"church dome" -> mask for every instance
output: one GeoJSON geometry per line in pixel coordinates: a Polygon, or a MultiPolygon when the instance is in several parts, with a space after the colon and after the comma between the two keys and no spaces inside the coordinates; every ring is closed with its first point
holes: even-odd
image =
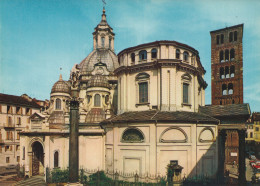
{"type": "Polygon", "coordinates": [[[113,72],[115,69],[119,67],[118,60],[118,59],[115,53],[109,49],[96,49],[90,53],[79,65],[81,75],[85,75],[88,74],[94,70],[94,65],[99,62],[106,64],[107,68],[107,69],[109,72],[113,72]]]}
{"type": "Polygon", "coordinates": [[[58,81],[54,84],[51,90],[51,93],[65,93],[70,94],[70,86],[63,80],[61,74],[60,77],[58,81]]]}
{"type": "Polygon", "coordinates": [[[87,88],[94,87],[99,87],[110,88],[110,86],[108,80],[106,79],[107,78],[101,75],[96,75],[94,76],[89,80],[87,84],[87,88]]]}

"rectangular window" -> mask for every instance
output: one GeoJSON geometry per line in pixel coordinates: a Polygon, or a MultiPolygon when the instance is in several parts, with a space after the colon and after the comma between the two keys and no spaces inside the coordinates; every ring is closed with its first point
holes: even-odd
{"type": "Polygon", "coordinates": [[[18,131],[17,134],[17,140],[20,140],[20,135],[18,131]]]}
{"type": "Polygon", "coordinates": [[[250,138],[253,138],[253,132],[250,132],[250,138]]]}
{"type": "Polygon", "coordinates": [[[25,160],[25,147],[23,147],[23,160],[25,160]]]}
{"type": "Polygon", "coordinates": [[[20,149],[20,145],[17,145],[16,147],[16,151],[19,151],[20,149]]]}
{"type": "Polygon", "coordinates": [[[189,103],[188,94],[189,88],[189,84],[184,83],[183,86],[183,103],[188,104],[189,103]]]}
{"type": "Polygon", "coordinates": [[[259,131],[259,127],[256,127],[256,131],[259,131]]]}
{"type": "Polygon", "coordinates": [[[30,115],[31,111],[31,109],[30,108],[26,108],[26,115],[30,115]]]}
{"type": "Polygon", "coordinates": [[[5,152],[9,151],[10,146],[9,148],[9,146],[5,146],[5,152]]]}
{"type": "Polygon", "coordinates": [[[148,101],[148,83],[146,82],[142,82],[144,83],[139,83],[139,103],[147,103],[148,101]]]}
{"type": "Polygon", "coordinates": [[[17,156],[17,161],[19,164],[20,160],[20,156],[17,156]]]}
{"type": "Polygon", "coordinates": [[[7,106],[7,112],[8,114],[12,114],[12,107],[11,106],[7,106]]]}
{"type": "Polygon", "coordinates": [[[21,114],[21,108],[20,107],[16,107],[16,114],[21,114]]]}
{"type": "Polygon", "coordinates": [[[6,163],[10,163],[10,157],[6,157],[6,163]]]}

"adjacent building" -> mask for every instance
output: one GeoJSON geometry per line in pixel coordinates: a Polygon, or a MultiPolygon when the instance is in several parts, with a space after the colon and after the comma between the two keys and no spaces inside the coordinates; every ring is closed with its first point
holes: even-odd
{"type": "Polygon", "coordinates": [[[25,94],[21,96],[17,96],[4,94],[0,93],[0,165],[3,166],[13,165],[19,163],[24,157],[21,158],[20,151],[21,151],[20,144],[20,133],[30,126],[30,116],[36,112],[40,112],[47,106],[47,102],[34,99],[31,98],[25,94]]]}

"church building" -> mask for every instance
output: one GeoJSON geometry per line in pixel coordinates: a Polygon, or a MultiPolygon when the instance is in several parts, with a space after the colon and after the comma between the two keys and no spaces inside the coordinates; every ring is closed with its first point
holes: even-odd
{"type": "MultiPolygon", "coordinates": [[[[30,123],[20,135],[21,152],[19,156],[24,157],[20,161],[26,168],[26,174],[30,176],[44,173],[46,167],[53,168],[67,168],[69,164],[69,150],[70,102],[72,95],[72,90],[77,90],[80,102],[79,109],[79,167],[90,169],[108,170],[112,172],[119,171],[126,173],[151,174],[165,176],[167,164],[173,163],[182,166],[182,176],[205,176],[216,177],[221,163],[219,158],[222,146],[219,142],[219,126],[222,120],[214,115],[219,109],[205,106],[205,91],[207,84],[204,79],[205,70],[200,59],[199,52],[191,46],[175,41],[164,40],[147,43],[127,48],[115,55],[114,48],[115,35],[113,28],[108,24],[104,8],[100,23],[95,28],[93,34],[93,51],[78,64],[74,65],[71,71],[69,81],[63,80],[62,75],[53,86],[50,95],[50,106],[46,111],[33,113],[30,117],[30,123]]],[[[248,104],[236,104],[237,108],[244,114],[241,121],[251,114],[248,104]]]]}

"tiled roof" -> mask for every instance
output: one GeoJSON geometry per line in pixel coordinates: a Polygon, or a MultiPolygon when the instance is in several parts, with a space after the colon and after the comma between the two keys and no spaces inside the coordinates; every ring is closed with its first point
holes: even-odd
{"type": "Polygon", "coordinates": [[[104,124],[112,122],[112,123],[131,122],[142,122],[157,121],[164,122],[193,123],[211,123],[218,124],[219,120],[204,114],[195,112],[189,112],[179,111],[173,112],[159,111],[154,110],[150,111],[142,111],[126,112],[122,114],[108,119],[100,123],[104,124]]]}
{"type": "Polygon", "coordinates": [[[63,111],[53,111],[50,116],[48,120],[51,129],[60,129],[64,128],[65,120],[63,111]]]}
{"type": "Polygon", "coordinates": [[[251,112],[250,113],[250,109],[249,104],[245,104],[247,103],[243,104],[239,104],[221,105],[212,105],[200,106],[199,108],[199,112],[205,114],[206,114],[213,117],[218,117],[235,116],[249,116],[251,112]]]}
{"type": "Polygon", "coordinates": [[[27,99],[21,96],[19,96],[4,94],[0,93],[0,103],[9,104],[7,105],[23,106],[27,107],[40,108],[40,104],[39,106],[34,100],[30,101],[27,99]]]}
{"type": "Polygon", "coordinates": [[[99,108],[92,108],[87,114],[86,118],[86,122],[89,123],[98,123],[103,120],[105,119],[105,113],[103,109],[99,108]]]}

